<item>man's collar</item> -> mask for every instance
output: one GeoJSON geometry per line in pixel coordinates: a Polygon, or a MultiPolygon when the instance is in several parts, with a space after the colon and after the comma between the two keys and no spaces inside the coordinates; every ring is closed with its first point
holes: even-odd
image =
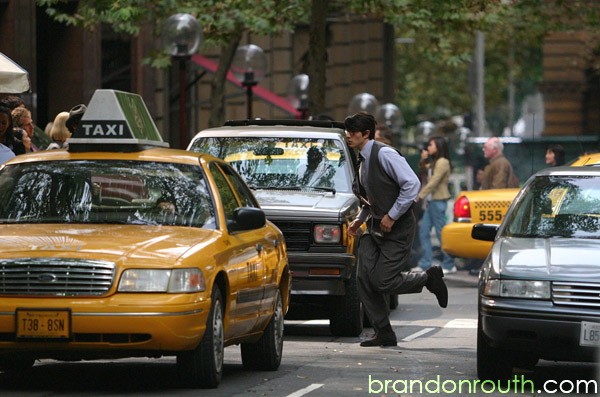
{"type": "Polygon", "coordinates": [[[368,158],[373,146],[373,143],[374,141],[370,139],[367,142],[360,151],[360,153],[364,158],[368,158]]]}

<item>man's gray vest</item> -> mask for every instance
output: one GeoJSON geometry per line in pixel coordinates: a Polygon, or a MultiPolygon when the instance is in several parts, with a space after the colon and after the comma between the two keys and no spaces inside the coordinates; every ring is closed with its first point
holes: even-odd
{"type": "Polygon", "coordinates": [[[371,205],[371,212],[375,219],[380,219],[387,214],[392,207],[398,197],[400,190],[398,184],[386,172],[381,165],[379,161],[378,155],[381,148],[388,146],[375,140],[370,154],[367,181],[365,188],[368,200],[371,205]]]}

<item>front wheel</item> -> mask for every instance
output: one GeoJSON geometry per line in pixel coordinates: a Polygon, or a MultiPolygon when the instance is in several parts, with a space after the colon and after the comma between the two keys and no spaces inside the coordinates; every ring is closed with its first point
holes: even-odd
{"type": "Polygon", "coordinates": [[[335,297],[334,306],[330,315],[330,331],[335,336],[355,337],[361,335],[363,328],[363,319],[364,313],[362,304],[359,297],[357,281],[356,269],[354,273],[346,285],[345,293],[343,296],[335,297]]]}
{"type": "Polygon", "coordinates": [[[276,298],[273,317],[272,318],[260,339],[254,343],[241,343],[241,350],[242,362],[245,369],[254,370],[273,371],[277,370],[280,365],[282,357],[283,345],[284,322],[283,305],[280,291],[278,289],[276,298]]]}
{"type": "Polygon", "coordinates": [[[390,306],[389,304],[391,310],[395,310],[398,307],[399,303],[399,299],[397,294],[390,294],[389,298],[390,302],[390,306]]]}
{"type": "Polygon", "coordinates": [[[477,336],[477,372],[479,380],[504,380],[509,379],[512,374],[513,367],[506,352],[495,348],[490,345],[482,330],[481,316],[478,321],[477,336]]]}
{"type": "Polygon", "coordinates": [[[223,308],[221,291],[215,286],[211,296],[211,308],[207,322],[203,339],[195,350],[181,353],[177,357],[177,365],[179,375],[183,383],[191,387],[210,388],[216,388],[219,384],[221,380],[223,368],[224,346],[223,308]]]}

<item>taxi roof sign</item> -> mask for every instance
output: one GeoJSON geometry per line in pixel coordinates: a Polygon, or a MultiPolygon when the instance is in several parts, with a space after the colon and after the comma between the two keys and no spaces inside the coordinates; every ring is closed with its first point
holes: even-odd
{"type": "Polygon", "coordinates": [[[83,146],[96,145],[109,145],[117,149],[124,149],[130,146],[141,148],[148,146],[169,147],[168,143],[164,142],[140,95],[121,91],[105,89],[97,89],[92,97],[88,106],[73,135],[68,141],[71,149],[76,149],[83,146]]]}

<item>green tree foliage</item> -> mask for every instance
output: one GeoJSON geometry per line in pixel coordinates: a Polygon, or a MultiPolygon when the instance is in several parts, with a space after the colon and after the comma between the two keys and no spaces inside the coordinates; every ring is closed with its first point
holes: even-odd
{"type": "Polygon", "coordinates": [[[442,1],[418,0],[351,0],[337,2],[339,10],[348,5],[354,13],[368,13],[379,16],[396,27],[397,37],[410,39],[401,41],[397,46],[397,102],[409,124],[416,124],[419,115],[425,115],[430,118],[440,117],[439,109],[445,109],[452,114],[469,112],[472,107],[472,83],[469,79],[476,30],[484,31],[486,39],[486,63],[485,68],[486,108],[490,109],[487,120],[499,133],[509,118],[507,104],[510,72],[514,84],[516,103],[535,90],[536,85],[542,79],[541,49],[544,37],[550,32],[586,30],[589,34],[588,49],[588,63],[600,71],[600,35],[600,7],[597,2],[588,0],[464,0],[442,1]]]}

